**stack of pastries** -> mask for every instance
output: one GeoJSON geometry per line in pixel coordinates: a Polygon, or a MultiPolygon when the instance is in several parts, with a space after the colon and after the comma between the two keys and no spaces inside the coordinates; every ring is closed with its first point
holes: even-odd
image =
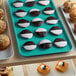
{"type": "Polygon", "coordinates": [[[3,8],[2,7],[2,0],[0,0],[0,51],[6,49],[7,49],[10,44],[10,40],[8,36],[5,34],[3,33],[5,33],[7,29],[7,25],[5,19],[4,20],[5,16],[5,13],[3,8]]]}
{"type": "Polygon", "coordinates": [[[66,1],[64,4],[64,11],[67,13],[69,13],[70,20],[73,24],[74,22],[74,32],[76,32],[76,2],[73,2],[69,0],[70,1],[66,1]]]}

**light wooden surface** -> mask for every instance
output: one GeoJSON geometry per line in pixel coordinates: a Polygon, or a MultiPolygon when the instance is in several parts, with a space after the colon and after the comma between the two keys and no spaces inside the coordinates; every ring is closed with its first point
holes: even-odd
{"type": "MultiPolygon", "coordinates": [[[[15,65],[24,64],[28,64],[40,62],[49,61],[53,61],[61,59],[67,59],[72,58],[76,58],[76,51],[74,42],[75,42],[71,36],[70,31],[69,31],[67,26],[61,13],[59,9],[58,10],[59,6],[60,6],[67,0],[54,0],[55,5],[57,8],[63,22],[65,27],[66,28],[69,35],[72,41],[74,47],[71,52],[60,54],[56,54],[43,56],[31,57],[28,58],[20,56],[19,52],[18,51],[15,37],[12,23],[10,17],[9,13],[10,15],[9,10],[7,3],[7,0],[5,0],[6,3],[5,4],[7,11],[8,9],[7,14],[9,19],[9,23],[11,27],[10,28],[12,36],[12,38],[14,46],[14,51],[15,53],[13,57],[8,60],[2,61],[0,61],[0,66],[4,66],[15,65]]],[[[74,0],[75,2],[76,0],[74,0]]],[[[72,0],[72,1],[73,1],[73,0],[72,0]]]]}

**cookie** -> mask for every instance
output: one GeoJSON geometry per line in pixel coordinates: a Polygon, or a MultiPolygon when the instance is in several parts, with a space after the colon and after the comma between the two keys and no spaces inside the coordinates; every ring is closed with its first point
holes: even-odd
{"type": "Polygon", "coordinates": [[[37,16],[41,15],[40,14],[40,10],[38,9],[31,9],[30,12],[31,15],[36,17],[37,16]]]}
{"type": "Polygon", "coordinates": [[[47,49],[51,48],[52,44],[50,40],[46,39],[45,39],[41,41],[40,40],[39,46],[44,49],[47,49]]]}
{"type": "Polygon", "coordinates": [[[57,47],[61,48],[67,46],[67,41],[61,38],[56,38],[54,41],[54,45],[57,47]]]}
{"type": "Polygon", "coordinates": [[[45,37],[47,34],[47,30],[43,28],[38,28],[35,32],[37,36],[41,37],[45,37]]]}
{"type": "Polygon", "coordinates": [[[58,19],[54,17],[51,16],[46,19],[46,23],[52,25],[56,24],[58,21],[58,19]]]}
{"type": "Polygon", "coordinates": [[[54,9],[50,7],[46,7],[43,11],[44,14],[50,15],[54,13],[56,11],[54,9]]]}
{"type": "Polygon", "coordinates": [[[23,10],[17,10],[15,13],[16,16],[19,17],[23,17],[27,15],[27,12],[23,10]]]}
{"type": "Polygon", "coordinates": [[[37,2],[41,5],[45,6],[49,4],[50,4],[50,0],[40,0],[37,2]]]}
{"type": "Polygon", "coordinates": [[[44,21],[40,18],[36,18],[32,20],[32,22],[35,26],[39,26],[43,25],[44,21]]]}
{"type": "Polygon", "coordinates": [[[22,19],[18,21],[17,24],[19,26],[25,28],[29,26],[30,24],[30,22],[28,20],[22,19]]]}
{"type": "Polygon", "coordinates": [[[7,29],[6,22],[5,22],[1,20],[0,21],[0,34],[4,33],[6,30],[7,29]]]}
{"type": "Polygon", "coordinates": [[[5,15],[4,10],[2,9],[0,9],[0,19],[3,19],[5,15]]]}
{"type": "Polygon", "coordinates": [[[57,26],[55,26],[50,29],[50,33],[55,34],[53,35],[58,35],[62,34],[63,30],[59,27],[57,26]]]}
{"type": "Polygon", "coordinates": [[[23,30],[23,32],[22,30],[20,34],[21,36],[22,37],[28,39],[29,39],[33,37],[33,33],[31,31],[27,30],[23,30]]]}
{"type": "Polygon", "coordinates": [[[26,6],[31,7],[35,6],[36,5],[36,1],[34,0],[28,0],[25,2],[26,6]]]}
{"type": "Polygon", "coordinates": [[[10,40],[8,36],[4,34],[1,34],[0,37],[0,50],[3,50],[8,48],[10,44],[10,40]]]}
{"type": "Polygon", "coordinates": [[[22,7],[23,6],[23,2],[21,1],[15,1],[14,3],[13,1],[13,6],[17,8],[22,7]]]}
{"type": "Polygon", "coordinates": [[[37,45],[33,42],[31,41],[29,41],[24,44],[24,49],[27,50],[31,51],[32,50],[36,49],[37,45]]]}

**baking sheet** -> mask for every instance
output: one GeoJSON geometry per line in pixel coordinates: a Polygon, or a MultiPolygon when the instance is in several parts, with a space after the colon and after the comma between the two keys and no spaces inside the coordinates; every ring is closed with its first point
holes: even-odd
{"type": "MultiPolygon", "coordinates": [[[[53,0],[50,0],[50,4],[46,6],[42,6],[37,3],[34,7],[30,7],[30,8],[26,6],[25,5],[24,3],[24,6],[20,8],[17,8],[13,7],[12,3],[17,0],[8,0],[9,8],[10,8],[10,12],[11,16],[14,29],[17,42],[18,46],[19,53],[23,56],[27,57],[34,56],[44,55],[58,53],[68,52],[72,50],[73,47],[71,42],[69,38],[62,22],[59,15],[53,2],[53,0]],[[50,16],[53,16],[59,19],[59,22],[55,25],[49,25],[44,22],[45,23],[41,26],[40,27],[41,28],[46,28],[47,32],[48,30],[48,35],[46,37],[42,38],[36,37],[35,35],[30,39],[28,39],[28,40],[21,37],[20,36],[20,32],[25,29],[28,29],[33,32],[34,35],[34,32],[38,27],[35,27],[31,24],[29,27],[25,28],[21,28],[17,25],[15,24],[19,21],[18,20],[22,19],[26,19],[30,21],[31,23],[31,20],[35,18],[35,17],[30,16],[29,14],[22,18],[19,18],[14,15],[14,12],[19,9],[22,9],[28,12],[32,9],[35,8],[36,8],[40,9],[41,13],[45,7],[51,7],[55,9],[55,13],[52,15],[46,15],[42,13],[41,14],[41,15],[37,17],[40,18],[41,18],[45,21],[46,18],[50,16]],[[57,38],[62,38],[66,40],[67,40],[68,44],[66,47],[62,48],[58,48],[53,45],[52,44],[52,47],[48,49],[45,49],[45,52],[44,49],[40,49],[38,46],[35,50],[31,51],[28,51],[23,48],[23,44],[28,41],[32,41],[36,43],[38,45],[41,40],[46,39],[50,40],[52,43],[53,44],[53,41],[57,38]],[[58,26],[62,28],[63,30],[63,34],[59,35],[60,36],[55,36],[49,33],[50,28],[54,26],[58,26]]],[[[27,0],[20,0],[25,3],[25,2],[27,0]]],[[[36,0],[37,2],[39,1],[37,0],[36,0]]]]}
{"type": "Polygon", "coordinates": [[[73,24],[70,20],[69,13],[65,13],[63,9],[64,8],[63,4],[61,7],[60,5],[60,9],[63,15],[68,26],[70,30],[75,41],[76,41],[76,32],[75,34],[73,30],[74,28],[74,22],[73,24]]]}
{"type": "MultiPolygon", "coordinates": [[[[75,66],[72,60],[63,60],[69,63],[69,67],[66,72],[62,73],[55,70],[55,66],[57,63],[57,61],[51,62],[46,62],[45,64],[49,65],[51,68],[51,72],[46,76],[76,76],[76,74],[75,69],[76,71],[75,66]]],[[[34,76],[32,75],[37,76],[44,76],[42,75],[39,73],[38,73],[36,69],[37,69],[37,68],[40,64],[39,62],[38,64],[34,64],[26,65],[26,69],[28,74],[28,76],[34,76]]]]}
{"type": "MultiPolygon", "coordinates": [[[[7,49],[0,51],[0,60],[3,60],[8,59],[14,55],[13,44],[12,45],[12,40],[11,40],[11,44],[7,49]]],[[[10,31],[8,22],[5,9],[5,3],[4,5],[5,1],[6,0],[2,0],[3,2],[3,4],[0,8],[4,9],[5,13],[5,19],[4,20],[6,21],[8,29],[6,29],[8,30],[4,33],[10,37],[10,40],[11,38],[10,31]]]]}

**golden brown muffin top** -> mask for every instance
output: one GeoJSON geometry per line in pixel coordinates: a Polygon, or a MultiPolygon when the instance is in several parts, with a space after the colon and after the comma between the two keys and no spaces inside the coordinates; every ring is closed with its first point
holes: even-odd
{"type": "Polygon", "coordinates": [[[3,26],[6,26],[6,22],[5,22],[1,20],[0,21],[0,30],[2,30],[3,26]]]}
{"type": "Polygon", "coordinates": [[[4,41],[5,42],[9,41],[9,39],[7,35],[3,34],[1,34],[0,37],[0,43],[1,45],[4,41]]]}
{"type": "Polygon", "coordinates": [[[73,15],[71,16],[76,17],[76,9],[74,9],[70,11],[70,15],[73,15]]]}
{"type": "Polygon", "coordinates": [[[66,8],[70,8],[70,4],[73,2],[67,1],[64,3],[64,7],[66,8]]]}

